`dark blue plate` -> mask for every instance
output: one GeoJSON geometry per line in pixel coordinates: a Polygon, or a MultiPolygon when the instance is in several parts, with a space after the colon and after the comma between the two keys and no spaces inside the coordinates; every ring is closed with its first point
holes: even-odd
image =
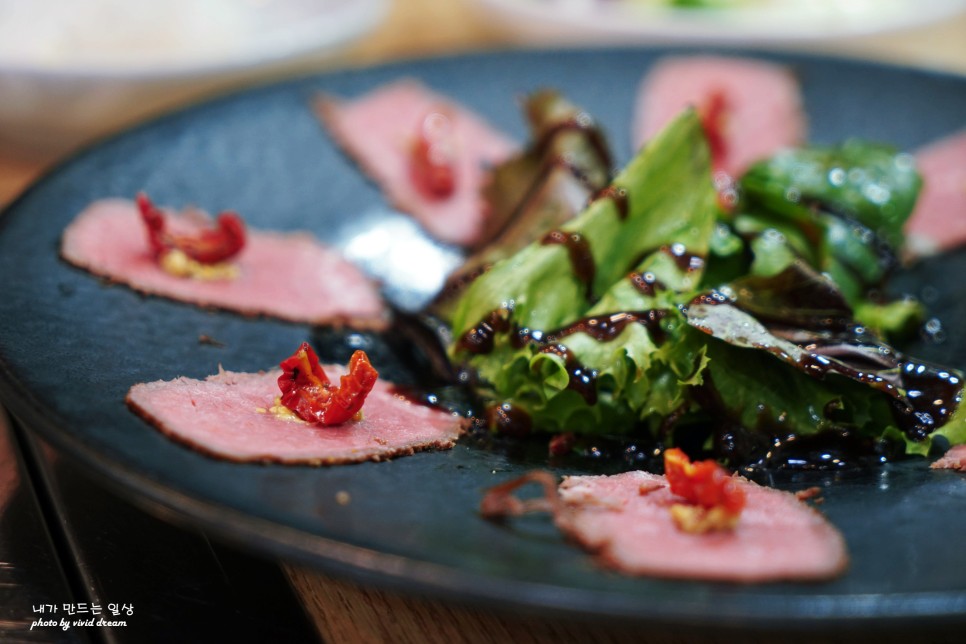
{"type": "MultiPolygon", "coordinates": [[[[565,542],[543,517],[529,517],[508,527],[480,520],[475,510],[485,488],[535,466],[546,466],[546,458],[466,443],[448,452],[420,454],[386,463],[330,468],[241,465],[214,460],[169,440],[128,411],[122,400],[132,383],[179,376],[204,377],[219,367],[245,372],[273,367],[304,339],[314,339],[328,359],[345,359],[354,345],[379,353],[386,374],[407,382],[418,381],[422,367],[398,337],[343,333],[201,309],[111,286],[58,260],[60,232],[89,201],[109,195],[131,196],[144,189],[160,204],[195,204],[208,210],[238,209],[255,228],[307,229],[340,245],[364,231],[399,225],[380,194],[336,149],[307,106],[316,91],[352,96],[401,76],[413,76],[485,114],[495,125],[522,139],[525,131],[517,106],[520,95],[543,86],[555,86],[597,116],[614,141],[619,162],[630,158],[629,121],[638,79],[665,50],[627,50],[505,53],[430,60],[319,76],[250,91],[177,113],[101,144],[68,161],[33,187],[0,216],[0,398],[23,422],[141,503],[249,546],[357,580],[474,602],[667,626],[679,624],[720,628],[830,628],[962,623],[966,618],[966,479],[953,472],[932,472],[920,458],[869,471],[787,476],[776,482],[788,488],[822,485],[823,511],[844,533],[853,558],[849,573],[830,583],[744,586],[627,578],[597,569],[591,557],[565,542]],[[346,506],[335,501],[342,490],[352,497],[346,506]],[[202,334],[222,344],[198,343],[202,334]]],[[[802,82],[812,141],[830,142],[853,136],[884,140],[908,150],[966,126],[966,78],[843,60],[771,55],[793,67],[802,82]]],[[[966,345],[951,332],[965,318],[966,282],[947,278],[963,274],[964,257],[952,256],[922,265],[904,277],[902,288],[926,296],[952,335],[945,344],[914,349],[966,368],[966,345]]],[[[411,268],[422,252],[388,253],[387,260],[411,268]]],[[[418,296],[421,280],[395,285],[418,296]]],[[[391,263],[374,267],[384,274],[397,273],[391,263]]]]}

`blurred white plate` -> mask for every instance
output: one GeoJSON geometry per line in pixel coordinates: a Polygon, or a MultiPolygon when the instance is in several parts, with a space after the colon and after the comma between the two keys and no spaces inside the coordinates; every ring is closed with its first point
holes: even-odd
{"type": "Polygon", "coordinates": [[[0,150],[42,157],[53,157],[95,138],[182,103],[247,82],[256,81],[315,56],[328,53],[369,31],[384,18],[390,0],[117,0],[0,0],[0,150]]]}
{"type": "Polygon", "coordinates": [[[791,41],[813,41],[871,34],[921,26],[966,10],[966,0],[737,0],[727,8],[672,8],[663,0],[476,0],[479,5],[507,27],[528,39],[593,43],[672,42],[698,42],[720,44],[787,43],[791,41]]]}

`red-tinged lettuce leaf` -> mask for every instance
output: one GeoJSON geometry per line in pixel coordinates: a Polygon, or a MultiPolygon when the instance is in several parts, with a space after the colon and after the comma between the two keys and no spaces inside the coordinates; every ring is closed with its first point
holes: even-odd
{"type": "Polygon", "coordinates": [[[487,247],[479,254],[492,262],[490,255],[498,250],[504,257],[534,240],[535,236],[572,218],[582,209],[589,197],[610,183],[612,168],[612,157],[603,132],[592,116],[553,90],[542,90],[527,96],[524,106],[531,132],[531,140],[525,151],[493,168],[490,182],[482,192],[489,208],[483,236],[487,247]]]}
{"type": "Polygon", "coordinates": [[[450,320],[457,299],[474,278],[487,270],[493,263],[511,256],[549,231],[557,228],[578,215],[593,197],[606,187],[610,180],[612,169],[611,153],[603,131],[589,114],[553,90],[542,90],[527,97],[524,106],[531,130],[531,140],[523,152],[492,168],[489,181],[482,191],[487,208],[487,216],[480,244],[473,253],[449,278],[446,286],[432,305],[433,313],[443,319],[450,320]]]}
{"type": "MultiPolygon", "coordinates": [[[[774,422],[780,419],[797,433],[810,433],[834,423],[857,428],[869,435],[881,436],[891,427],[900,429],[910,443],[923,443],[913,451],[927,450],[931,435],[951,422],[960,423],[955,414],[963,394],[963,376],[955,371],[907,358],[852,321],[830,282],[797,267],[772,278],[750,278],[733,285],[729,297],[722,295],[697,299],[688,309],[688,323],[719,340],[746,351],[728,358],[713,347],[709,350],[712,360],[711,373],[716,386],[741,374],[760,383],[757,388],[742,384],[721,398],[738,413],[748,416],[739,406],[752,402],[737,389],[753,391],[774,422]],[[792,369],[781,382],[756,369],[746,374],[749,362],[762,360],[748,349],[774,357],[792,369]],[[788,387],[801,391],[787,399],[785,406],[763,402],[771,398],[782,400],[791,394],[788,387]],[[800,405],[797,414],[789,404],[797,400],[800,405]],[[861,409],[868,410],[865,416],[855,415],[861,409]]],[[[953,426],[944,431],[959,437],[963,429],[953,426]]]]}

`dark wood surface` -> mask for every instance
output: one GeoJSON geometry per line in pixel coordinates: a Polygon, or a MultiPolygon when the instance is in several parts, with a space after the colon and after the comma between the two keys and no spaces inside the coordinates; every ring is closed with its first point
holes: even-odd
{"type": "Polygon", "coordinates": [[[0,641],[145,643],[150,642],[300,642],[317,640],[317,635],[279,563],[214,542],[202,531],[179,527],[141,511],[105,489],[88,474],[16,423],[0,427],[0,462],[3,480],[0,502],[3,511],[0,527],[0,641]],[[58,626],[31,626],[36,620],[56,621],[58,626]],[[125,624],[108,626],[97,624],[101,620],[125,624]],[[93,625],[74,625],[80,619],[93,625]]]}

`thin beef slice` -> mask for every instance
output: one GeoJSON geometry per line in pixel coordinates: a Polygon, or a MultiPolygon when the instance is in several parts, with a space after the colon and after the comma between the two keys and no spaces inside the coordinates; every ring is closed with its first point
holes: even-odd
{"type": "MultiPolygon", "coordinates": [[[[290,464],[330,465],[384,460],[428,449],[447,449],[452,447],[464,428],[462,419],[456,415],[414,403],[395,392],[389,383],[379,380],[368,396],[362,410],[362,419],[335,426],[323,426],[303,421],[292,415],[273,411],[279,391],[277,381],[281,370],[259,373],[239,373],[223,371],[204,380],[187,378],[138,384],[131,388],[127,396],[129,407],[165,434],[200,451],[216,457],[239,462],[274,462],[290,464]]],[[[323,368],[335,383],[345,371],[339,366],[327,365],[323,368]]]]}
{"type": "Polygon", "coordinates": [[[740,484],[746,493],[747,502],[735,529],[695,534],[682,531],[673,522],[669,507],[683,501],[671,493],[664,476],[635,471],[613,476],[574,476],[565,478],[559,488],[562,506],[555,514],[557,524],[567,535],[597,554],[604,564],[625,574],[738,582],[760,582],[784,580],[821,580],[834,577],[843,572],[848,562],[844,541],[840,533],[817,512],[790,493],[762,487],[741,478],[740,484]]]}
{"type": "Polygon", "coordinates": [[[375,89],[365,95],[349,100],[324,95],[316,103],[317,112],[333,138],[379,186],[391,204],[414,217],[432,235],[444,242],[470,246],[478,241],[483,230],[486,210],[480,189],[488,179],[488,168],[508,158],[517,148],[513,142],[466,108],[431,91],[415,80],[405,79],[375,89]],[[433,110],[449,116],[454,131],[456,167],[454,193],[441,198],[428,197],[417,188],[411,177],[411,152],[422,121],[433,110]]]}
{"type": "MultiPolygon", "coordinates": [[[[235,260],[239,269],[238,278],[207,280],[174,276],[161,268],[149,248],[146,231],[135,202],[122,199],[105,199],[90,203],[66,229],[62,238],[61,255],[69,262],[92,273],[151,295],[157,295],[202,306],[230,310],[247,315],[265,315],[295,322],[338,325],[347,324],[360,328],[379,329],[388,326],[388,315],[376,285],[336,250],[326,246],[306,233],[279,233],[249,230],[246,244],[235,260]]],[[[168,213],[167,217],[173,228],[183,230],[192,228],[191,216],[168,213]]]]}

